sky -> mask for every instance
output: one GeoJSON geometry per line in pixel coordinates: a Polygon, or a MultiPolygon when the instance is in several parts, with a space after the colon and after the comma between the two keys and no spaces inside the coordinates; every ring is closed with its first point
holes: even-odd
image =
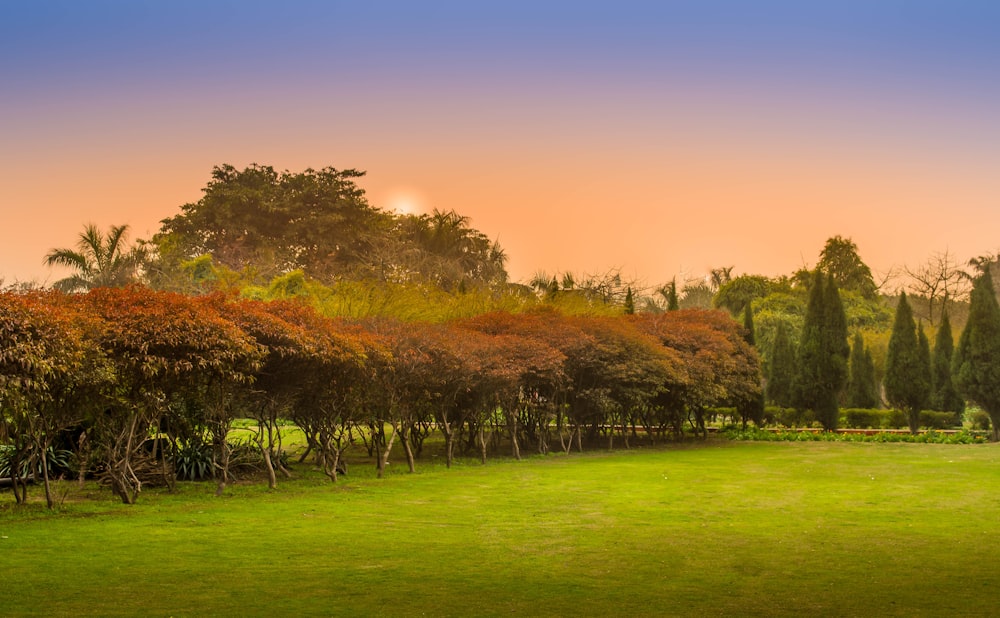
{"type": "Polygon", "coordinates": [[[952,0],[776,0],[544,1],[387,1],[127,0],[0,0],[0,279],[50,283],[64,274],[42,264],[49,249],[73,246],[84,225],[129,225],[134,238],[148,238],[185,203],[198,201],[214,166],[260,164],[291,171],[329,167],[367,171],[359,183],[375,207],[404,210],[456,210],[506,249],[511,278],[524,282],[539,272],[597,274],[615,271],[645,286],[697,278],[713,268],[732,265],[734,274],[780,275],[814,265],[828,237],[850,237],[875,273],[922,264],[945,250],[963,261],[1000,248],[1000,2],[952,0]]]}

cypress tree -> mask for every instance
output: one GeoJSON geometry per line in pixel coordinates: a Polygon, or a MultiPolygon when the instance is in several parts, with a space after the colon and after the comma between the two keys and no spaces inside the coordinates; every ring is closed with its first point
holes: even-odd
{"type": "Polygon", "coordinates": [[[921,327],[919,334],[906,295],[902,293],[897,307],[887,352],[884,382],[887,398],[892,405],[907,413],[909,426],[912,433],[916,433],[919,427],[919,413],[927,402],[930,392],[930,364],[929,345],[921,327]]]}
{"type": "Polygon", "coordinates": [[[767,385],[766,391],[768,399],[777,406],[790,407],[794,405],[793,392],[793,384],[796,373],[795,350],[788,335],[786,326],[783,322],[779,322],[775,335],[768,364],[767,385]]]}
{"type": "Polygon", "coordinates": [[[675,311],[679,310],[679,300],[677,290],[676,278],[673,278],[669,286],[667,292],[667,311],[675,311]]]}
{"type": "Polygon", "coordinates": [[[624,303],[624,314],[629,315],[635,314],[635,308],[633,294],[631,287],[629,286],[627,289],[625,298],[624,303]]]}
{"type": "Polygon", "coordinates": [[[952,374],[960,393],[980,406],[990,416],[994,441],[1000,440],[1000,306],[995,298],[991,274],[986,269],[974,282],[970,300],[969,317],[954,353],[952,374]]]}
{"type": "Polygon", "coordinates": [[[846,383],[850,347],[847,341],[846,317],[836,284],[832,277],[824,275],[817,269],[812,285],[799,348],[797,373],[794,388],[796,407],[812,409],[825,431],[834,431],[837,426],[839,411],[838,399],[846,383]]]}
{"type": "Polygon", "coordinates": [[[942,316],[935,343],[932,360],[932,392],[930,402],[930,406],[933,410],[954,412],[960,416],[964,411],[965,403],[955,387],[952,377],[951,368],[954,346],[953,336],[948,313],[944,310],[942,316]]]}
{"type": "MultiPolygon", "coordinates": [[[[764,389],[761,387],[760,391],[746,399],[737,402],[736,407],[741,418],[743,431],[747,428],[748,421],[752,420],[758,426],[762,425],[765,411],[765,398],[764,389]]],[[[753,316],[750,302],[747,302],[744,308],[743,324],[745,341],[752,347],[756,348],[755,337],[755,327],[753,321],[753,316]]]]}
{"type": "Polygon", "coordinates": [[[851,351],[847,392],[847,406],[853,408],[874,408],[878,406],[878,394],[873,362],[870,350],[866,348],[860,332],[855,334],[851,351]]]}

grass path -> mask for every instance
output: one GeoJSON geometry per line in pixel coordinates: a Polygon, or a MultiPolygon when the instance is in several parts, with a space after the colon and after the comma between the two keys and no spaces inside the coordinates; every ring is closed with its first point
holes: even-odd
{"type": "Polygon", "coordinates": [[[396,616],[570,615],[574,616],[897,615],[996,615],[1000,570],[1000,446],[820,443],[725,443],[706,446],[564,456],[445,469],[429,465],[416,475],[394,474],[380,481],[355,476],[335,487],[308,473],[272,492],[258,486],[237,486],[226,498],[213,499],[208,485],[186,484],[178,494],[144,493],[136,507],[122,507],[108,499],[70,504],[59,514],[19,510],[5,502],[0,510],[0,615],[243,616],[285,615],[396,616]]]}

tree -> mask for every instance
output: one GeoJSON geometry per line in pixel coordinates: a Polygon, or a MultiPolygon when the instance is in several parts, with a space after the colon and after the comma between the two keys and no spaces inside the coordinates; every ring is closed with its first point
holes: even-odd
{"type": "Polygon", "coordinates": [[[50,489],[48,461],[44,455],[58,432],[76,422],[83,413],[83,408],[65,396],[87,381],[89,371],[85,346],[81,339],[82,332],[70,312],[65,311],[49,294],[35,292],[24,294],[6,292],[0,294],[0,439],[7,448],[6,456],[16,502],[23,503],[27,498],[27,477],[29,468],[40,467],[45,485],[45,493],[48,509],[54,507],[50,489]]]}
{"type": "Polygon", "coordinates": [[[631,315],[635,314],[635,307],[632,289],[629,285],[627,288],[625,299],[624,302],[624,306],[623,310],[625,315],[631,315]]]}
{"type": "Polygon", "coordinates": [[[929,351],[924,355],[923,347],[926,343],[926,336],[921,343],[922,329],[918,332],[906,295],[902,292],[897,308],[887,351],[884,383],[886,395],[889,402],[907,413],[910,431],[915,434],[919,428],[919,413],[926,404],[930,393],[930,366],[929,351]]]}
{"type": "Polygon", "coordinates": [[[720,287],[714,298],[713,303],[715,307],[725,308],[735,315],[739,314],[745,306],[758,299],[766,297],[771,291],[773,286],[770,280],[766,277],[758,275],[742,275],[732,279],[720,287]]]}
{"type": "Polygon", "coordinates": [[[846,320],[835,279],[817,269],[811,290],[798,351],[798,368],[794,388],[796,407],[813,410],[825,430],[832,431],[836,429],[838,418],[838,405],[839,395],[846,383],[849,348],[847,341],[846,320]]]}
{"type": "Polygon", "coordinates": [[[952,361],[954,346],[952,331],[947,309],[942,314],[935,343],[932,360],[932,390],[930,400],[930,407],[935,410],[942,411],[950,411],[961,415],[965,407],[965,403],[955,386],[952,376],[952,361]]]}
{"type": "MultiPolygon", "coordinates": [[[[169,420],[168,404],[175,396],[202,393],[212,383],[247,384],[260,361],[260,347],[240,329],[214,312],[210,306],[175,293],[155,292],[131,285],[122,289],[99,288],[80,298],[82,309],[102,318],[104,326],[96,343],[112,362],[115,378],[115,389],[106,411],[95,418],[95,438],[104,456],[104,474],[114,493],[126,504],[134,503],[143,485],[142,472],[138,465],[142,460],[142,444],[154,430],[159,431],[165,418],[169,420]]],[[[223,407],[232,402],[218,401],[223,407]]]]}
{"type": "Polygon", "coordinates": [[[787,328],[783,322],[779,322],[776,331],[767,367],[767,384],[766,393],[769,400],[776,405],[783,407],[790,407],[794,405],[793,392],[796,367],[795,349],[788,335],[787,328]]]}
{"type": "Polygon", "coordinates": [[[429,215],[411,216],[404,220],[407,224],[400,227],[404,241],[416,247],[405,256],[400,256],[403,269],[415,273],[447,290],[453,290],[473,285],[495,287],[507,283],[507,274],[505,267],[507,257],[500,245],[469,225],[470,219],[453,211],[440,211],[436,209],[429,215]]]}
{"type": "Polygon", "coordinates": [[[947,309],[946,305],[950,301],[964,296],[968,289],[969,278],[958,266],[950,252],[946,250],[935,254],[923,265],[915,269],[905,268],[906,272],[912,280],[910,287],[911,292],[926,300],[928,319],[933,326],[934,322],[934,304],[940,300],[942,316],[947,309]]]}
{"type": "Polygon", "coordinates": [[[93,224],[88,224],[80,235],[75,249],[54,249],[47,254],[44,261],[48,266],[66,266],[76,271],[71,275],[56,282],[52,287],[67,292],[83,291],[100,287],[121,287],[135,281],[147,253],[140,247],[128,247],[128,225],[112,226],[105,235],[93,224]]]}
{"type": "Polygon", "coordinates": [[[994,441],[1000,440],[1000,306],[997,302],[990,272],[986,268],[974,281],[970,299],[969,317],[960,337],[953,359],[953,376],[960,393],[980,406],[990,416],[994,441]]]}
{"type": "Polygon", "coordinates": [[[679,310],[679,301],[677,292],[676,277],[667,285],[660,289],[660,292],[664,297],[666,301],[666,307],[667,311],[674,311],[679,310]]]}
{"type": "Polygon", "coordinates": [[[856,244],[850,239],[846,239],[838,235],[828,239],[817,264],[817,269],[827,273],[833,277],[837,284],[838,288],[857,292],[864,298],[871,300],[877,298],[877,289],[870,269],[860,258],[856,244]]]}
{"type": "Polygon", "coordinates": [[[328,279],[334,275],[372,269],[365,261],[376,238],[388,229],[391,216],[369,205],[362,190],[354,182],[365,174],[354,169],[338,170],[330,167],[317,171],[309,168],[300,173],[276,172],[272,167],[254,164],[241,171],[229,164],[213,168],[212,177],[199,201],[183,205],[180,214],[164,221],[151,243],[160,249],[158,259],[164,270],[207,253],[212,255],[216,264],[239,272],[251,268],[266,277],[300,268],[313,278],[328,279]]]}
{"type": "Polygon", "coordinates": [[[870,350],[865,346],[861,333],[859,332],[855,334],[851,351],[848,383],[846,390],[846,406],[852,408],[875,408],[879,405],[878,386],[876,379],[874,364],[870,350]]]}

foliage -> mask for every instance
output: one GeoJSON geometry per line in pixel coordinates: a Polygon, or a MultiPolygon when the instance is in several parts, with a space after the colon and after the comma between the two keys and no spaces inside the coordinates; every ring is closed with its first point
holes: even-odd
{"type": "Polygon", "coordinates": [[[797,357],[798,369],[796,373],[793,391],[793,397],[797,406],[813,410],[824,429],[829,431],[836,428],[838,416],[838,399],[846,381],[849,349],[846,332],[846,319],[834,279],[817,270],[811,290],[797,357]]]}
{"type": "Polygon", "coordinates": [[[846,403],[849,408],[874,408],[879,404],[878,385],[875,375],[875,368],[871,353],[865,346],[863,338],[858,331],[854,338],[851,351],[848,383],[846,390],[846,403]]]}
{"type": "Polygon", "coordinates": [[[234,273],[245,282],[257,284],[299,269],[306,277],[328,283],[345,279],[400,283],[421,282],[455,293],[478,287],[497,289],[507,283],[506,256],[500,246],[469,225],[469,219],[453,211],[419,215],[396,215],[371,206],[355,181],[365,173],[352,169],[340,170],[331,167],[294,173],[254,164],[240,171],[230,165],[216,167],[200,201],[181,206],[181,213],[163,221],[161,229],[148,244],[156,251],[150,266],[152,284],[171,289],[185,289],[213,281],[232,281],[234,273]],[[198,261],[210,255],[215,272],[198,261]]]}
{"type": "Polygon", "coordinates": [[[1000,306],[997,302],[990,273],[987,269],[975,280],[971,294],[969,318],[963,330],[953,357],[953,375],[959,391],[989,414],[992,422],[994,440],[1000,440],[1000,306]]]}
{"type": "Polygon", "coordinates": [[[212,476],[213,469],[212,446],[193,440],[182,443],[177,449],[173,458],[177,478],[180,480],[197,481],[208,479],[212,476]]]}
{"type": "Polygon", "coordinates": [[[728,439],[742,441],[763,441],[768,442],[781,441],[804,442],[859,442],[892,443],[947,444],[953,445],[962,444],[980,444],[986,442],[987,438],[985,432],[964,430],[954,433],[940,433],[932,430],[921,433],[880,432],[864,433],[842,432],[782,431],[768,431],[757,428],[751,428],[746,430],[728,430],[724,434],[728,439]]]}
{"type": "Polygon", "coordinates": [[[874,300],[877,296],[877,288],[874,282],[870,268],[861,260],[855,243],[838,235],[828,239],[822,251],[816,269],[832,276],[838,287],[842,289],[857,292],[863,299],[874,300]]]}
{"type": "Polygon", "coordinates": [[[54,249],[46,255],[45,262],[50,266],[60,265],[76,271],[71,275],[54,283],[52,287],[67,292],[81,291],[101,287],[120,287],[136,281],[141,267],[146,257],[146,250],[141,247],[128,247],[128,225],[112,226],[105,235],[94,224],[88,224],[80,235],[75,249],[54,249]]]}
{"type": "Polygon", "coordinates": [[[948,311],[944,311],[942,315],[936,338],[931,365],[932,371],[932,386],[929,404],[932,409],[943,411],[951,411],[961,415],[965,407],[965,403],[955,387],[952,377],[952,360],[954,348],[954,343],[948,311]]]}
{"type": "Polygon", "coordinates": [[[913,318],[911,309],[903,292],[898,303],[891,337],[889,341],[884,382],[886,397],[891,404],[906,411],[910,419],[909,425],[912,432],[917,432],[919,421],[919,411],[926,406],[930,394],[931,382],[929,352],[925,350],[927,342],[922,330],[918,330],[913,318]]]}
{"type": "Polygon", "coordinates": [[[759,275],[741,275],[730,280],[720,287],[713,300],[713,305],[718,308],[725,308],[735,315],[743,312],[744,308],[758,299],[766,297],[771,291],[773,286],[771,281],[766,277],[759,275]]]}

